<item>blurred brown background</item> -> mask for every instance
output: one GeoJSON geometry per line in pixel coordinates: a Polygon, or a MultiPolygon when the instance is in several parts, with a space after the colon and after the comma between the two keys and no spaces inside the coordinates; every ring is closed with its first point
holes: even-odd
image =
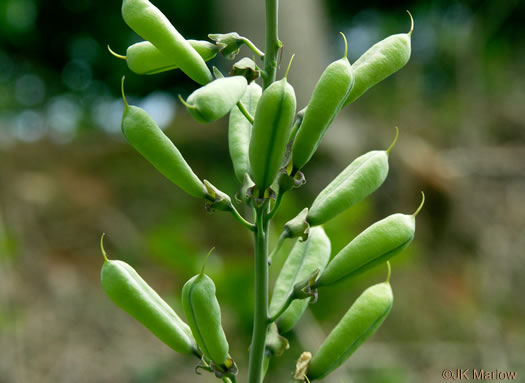
{"type": "MultiPolygon", "coordinates": [[[[185,281],[197,272],[207,251],[216,246],[207,269],[217,285],[224,326],[244,379],[251,328],[252,284],[252,239],[228,214],[206,214],[202,202],[191,198],[164,179],[124,141],[119,130],[123,106],[119,94],[120,77],[126,73],[128,100],[147,109],[171,137],[197,174],[233,195],[239,187],[232,173],[227,146],[227,118],[206,126],[193,121],[175,99],[179,93],[186,97],[196,86],[177,71],[147,77],[135,75],[105,50],[107,42],[119,53],[139,38],[120,19],[120,2],[4,0],[0,4],[0,383],[117,382],[150,383],[216,381],[211,375],[194,376],[194,360],[178,356],[110,302],[100,287],[99,274],[102,260],[97,242],[105,231],[109,256],[127,261],[180,313],[180,290],[185,281]]],[[[379,39],[409,30],[408,8],[415,17],[412,58],[406,67],[343,110],[305,171],[308,185],[286,196],[273,230],[273,244],[284,222],[311,203],[316,194],[355,157],[369,150],[387,148],[398,125],[401,138],[391,155],[389,179],[374,195],[325,225],[332,242],[333,255],[368,225],[394,212],[410,213],[419,205],[421,189],[428,197],[419,218],[415,243],[393,261],[394,309],[380,330],[327,382],[440,382],[442,369],[477,368],[517,371],[519,381],[525,381],[525,234],[525,77],[524,2],[515,1],[371,1],[365,5],[337,0],[281,0],[280,36],[284,43],[283,63],[296,52],[290,79],[297,92],[299,109],[305,105],[324,66],[342,55],[341,30],[349,38],[351,62],[379,39]]],[[[187,38],[204,39],[211,32],[239,32],[263,47],[263,1],[157,0],[157,4],[187,38]]],[[[363,289],[383,279],[386,271],[380,267],[340,286],[324,290],[290,337],[292,348],[272,364],[269,381],[287,382],[300,351],[314,350],[363,289]]],[[[274,279],[290,242],[270,269],[274,279]]],[[[231,63],[217,57],[212,63],[227,71],[231,63]]],[[[252,55],[245,47],[240,54],[252,55]]]]}

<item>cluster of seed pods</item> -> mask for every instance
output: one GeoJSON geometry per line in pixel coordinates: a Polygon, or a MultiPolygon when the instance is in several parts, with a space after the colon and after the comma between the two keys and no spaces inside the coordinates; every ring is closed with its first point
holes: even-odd
{"type": "MultiPolygon", "coordinates": [[[[369,89],[404,66],[411,56],[411,32],[391,36],[375,44],[352,65],[347,58],[348,47],[344,34],[345,49],[343,57],[328,65],[321,76],[306,107],[297,113],[295,90],[287,79],[292,60],[284,77],[263,89],[257,82],[261,69],[248,58],[235,66],[230,76],[225,77],[214,68],[215,79],[206,63],[221,52],[231,60],[238,52],[241,45],[252,43],[235,33],[210,35],[216,43],[185,39],[157,7],[147,0],[123,0],[122,18],[144,41],[128,46],[126,56],[110,53],[127,61],[128,68],[137,74],[150,75],[178,68],[201,86],[182,102],[191,116],[201,123],[209,123],[229,115],[228,143],[235,176],[241,184],[240,200],[254,207],[277,196],[279,202],[285,192],[302,183],[302,170],[315,154],[330,126],[342,108],[355,101],[369,89]]],[[[351,241],[331,259],[331,245],[322,225],[370,195],[383,184],[389,171],[388,156],[398,137],[397,127],[395,139],[389,149],[371,151],[358,157],[318,194],[313,203],[285,225],[277,250],[285,239],[298,237],[275,282],[268,310],[268,324],[275,323],[281,335],[292,331],[308,306],[317,296],[317,290],[340,282],[386,262],[409,245],[415,235],[415,218],[422,204],[413,215],[393,214],[371,225],[351,241]]],[[[221,323],[221,313],[213,280],[202,271],[187,282],[182,289],[182,303],[187,325],[174,311],[129,265],[121,261],[109,260],[102,248],[105,259],[101,274],[102,286],[112,300],[175,351],[198,356],[202,361],[200,367],[227,381],[235,381],[236,366],[229,353],[229,345],[221,323]]],[[[231,211],[253,231],[255,227],[240,216],[227,195],[197,176],[174,144],[143,109],[127,104],[122,79],[122,93],[125,106],[121,128],[128,142],[164,176],[192,197],[203,199],[211,209],[231,211]]],[[[307,362],[295,378],[314,380],[323,378],[343,363],[382,323],[392,308],[393,300],[389,264],[387,281],[368,288],[354,303],[315,353],[306,357],[307,362]]],[[[264,57],[253,45],[252,50],[264,57]]]]}

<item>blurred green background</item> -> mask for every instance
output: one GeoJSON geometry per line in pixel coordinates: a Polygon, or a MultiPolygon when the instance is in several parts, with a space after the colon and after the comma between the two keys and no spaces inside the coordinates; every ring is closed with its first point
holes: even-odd
{"type": "MultiPolygon", "coordinates": [[[[0,0],[0,383],[111,382],[147,383],[217,381],[209,375],[194,376],[195,361],[178,356],[110,302],[98,284],[102,260],[97,242],[105,231],[109,256],[129,262],[180,314],[180,290],[185,281],[196,273],[210,247],[216,247],[206,269],[216,283],[226,332],[244,380],[251,329],[252,285],[252,238],[227,213],[206,214],[202,201],[192,199],[160,176],[120,135],[120,119],[123,107],[119,93],[120,79],[125,73],[128,101],[147,109],[176,144],[197,174],[232,195],[238,190],[227,150],[227,118],[205,126],[192,120],[176,100],[178,93],[187,96],[196,86],[179,71],[139,77],[106,51],[106,43],[120,53],[139,39],[120,18],[120,2],[74,1],[0,0]]],[[[408,8],[415,17],[412,58],[406,67],[343,110],[305,171],[308,182],[303,188],[287,195],[272,230],[272,244],[286,221],[311,202],[317,193],[354,158],[368,150],[388,148],[398,125],[401,137],[390,157],[391,170],[386,183],[372,196],[328,223],[325,228],[332,241],[332,256],[369,224],[395,212],[411,213],[419,203],[422,189],[428,200],[419,217],[415,243],[393,261],[394,308],[381,330],[326,382],[442,382],[442,369],[477,368],[518,371],[518,381],[525,381],[525,128],[525,2],[516,1],[370,1],[365,3],[336,0],[281,0],[280,37],[284,43],[283,62],[296,53],[290,79],[297,92],[299,109],[305,106],[323,67],[343,54],[340,30],[349,38],[351,62],[374,43],[391,34],[409,31],[408,8]]],[[[187,38],[205,39],[208,33],[238,31],[263,48],[263,1],[157,0],[157,4],[187,38]]],[[[301,351],[314,350],[363,289],[384,279],[386,270],[380,267],[346,283],[321,291],[319,302],[308,311],[290,338],[292,348],[272,364],[268,381],[287,382],[301,351]]],[[[292,243],[288,243],[270,269],[273,280],[292,243]]],[[[227,71],[232,64],[219,57],[212,63],[227,71]]],[[[252,53],[243,47],[239,58],[252,53]]]]}

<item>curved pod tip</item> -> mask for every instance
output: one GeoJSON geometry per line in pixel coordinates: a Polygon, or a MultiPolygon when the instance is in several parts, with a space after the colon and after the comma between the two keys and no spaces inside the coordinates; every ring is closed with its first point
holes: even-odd
{"type": "Polygon", "coordinates": [[[411,23],[411,27],[408,33],[408,34],[410,37],[414,29],[414,20],[412,15],[410,11],[408,10],[406,10],[406,11],[410,17],[411,23]]]}
{"type": "Polygon", "coordinates": [[[212,247],[209,251],[203,263],[201,270],[200,275],[203,275],[204,273],[205,268],[209,257],[213,251],[214,251],[215,247],[212,247]]]}
{"type": "Polygon", "coordinates": [[[339,32],[343,38],[344,39],[345,49],[343,58],[347,58],[348,49],[348,45],[346,37],[343,32],[339,32]]]}
{"type": "Polygon", "coordinates": [[[288,79],[287,78],[288,74],[290,70],[291,66],[295,56],[295,54],[292,55],[287,68],[284,78],[288,79]]]}
{"type": "Polygon", "coordinates": [[[423,206],[425,202],[425,195],[423,191],[421,191],[422,198],[421,202],[419,206],[416,210],[412,215],[415,217],[419,213],[423,206]]]}
{"type": "Polygon", "coordinates": [[[128,58],[124,55],[121,55],[115,52],[111,49],[109,44],[107,44],[107,48],[110,53],[114,56],[120,59],[126,60],[128,58]]]}
{"type": "Polygon", "coordinates": [[[105,233],[102,233],[100,240],[100,244],[101,252],[104,258],[104,261],[107,262],[109,261],[107,254],[104,248],[103,242],[105,235],[105,233]]]}
{"type": "Polygon", "coordinates": [[[397,126],[395,128],[395,135],[394,139],[389,147],[386,151],[387,154],[391,153],[390,152],[396,144],[398,139],[399,134],[399,130],[397,126]]]}
{"type": "Polygon", "coordinates": [[[388,261],[386,262],[387,266],[387,277],[385,282],[388,283],[390,283],[391,273],[391,266],[390,261],[388,261]]]}
{"type": "Polygon", "coordinates": [[[125,108],[127,108],[129,107],[125,94],[124,90],[124,86],[125,76],[122,76],[121,83],[121,90],[122,96],[125,106],[125,108]]]}
{"type": "Polygon", "coordinates": [[[186,108],[191,109],[198,109],[195,106],[188,103],[184,100],[180,94],[179,95],[178,97],[181,102],[186,108]]]}

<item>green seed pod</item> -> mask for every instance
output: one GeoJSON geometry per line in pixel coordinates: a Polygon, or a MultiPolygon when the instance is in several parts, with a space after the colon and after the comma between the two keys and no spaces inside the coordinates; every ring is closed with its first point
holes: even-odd
{"type": "Polygon", "coordinates": [[[121,12],[124,20],[128,26],[144,39],[150,42],[157,48],[165,54],[172,56],[182,71],[199,84],[203,85],[213,80],[212,74],[203,59],[195,49],[190,44],[175,28],[161,11],[148,0],[123,0],[121,12]]]}
{"type": "MultiPolygon", "coordinates": [[[[126,60],[130,70],[137,74],[147,75],[151,75],[179,68],[177,62],[169,55],[162,52],[151,43],[147,41],[142,41],[129,46],[126,52],[126,56],[120,55],[112,51],[108,45],[108,49],[115,57],[126,60]]],[[[210,42],[197,40],[187,40],[190,44],[206,62],[212,59],[218,54],[218,47],[210,42]]]]}
{"type": "Polygon", "coordinates": [[[198,198],[205,198],[206,194],[206,190],[203,184],[195,174],[184,159],[179,151],[171,141],[162,131],[151,117],[142,109],[136,106],[128,105],[124,93],[124,76],[122,82],[122,93],[125,104],[121,127],[124,135],[128,142],[154,166],[163,175],[182,189],[188,194],[198,198]]]}
{"type": "MultiPolygon", "coordinates": [[[[251,123],[236,106],[230,112],[228,136],[230,157],[231,157],[236,177],[242,184],[245,174],[249,174],[250,170],[249,155],[249,147],[252,127],[251,123]]],[[[253,81],[248,87],[240,101],[251,115],[255,115],[257,105],[262,93],[262,88],[253,81]]]]}
{"type": "Polygon", "coordinates": [[[213,281],[204,272],[204,264],[201,273],[193,277],[185,283],[182,292],[182,302],[185,315],[194,337],[199,347],[205,356],[211,360],[216,366],[224,366],[229,358],[228,354],[229,350],[229,346],[221,324],[221,314],[219,304],[215,294],[216,290],[213,281]]]}
{"type": "Polygon", "coordinates": [[[212,122],[224,116],[232,110],[245,93],[247,86],[247,80],[242,76],[235,76],[231,77],[219,78],[208,84],[194,91],[185,102],[180,96],[181,102],[186,106],[189,113],[197,120],[204,123],[212,122]]]}
{"type": "Polygon", "coordinates": [[[342,107],[354,83],[354,78],[351,66],[347,58],[347,45],[345,36],[341,33],[345,41],[345,50],[344,57],[330,64],[324,71],[315,87],[311,98],[306,110],[300,127],[295,138],[292,151],[292,158],[294,170],[301,170],[313,155],[317,149],[328,128],[342,107]]]}
{"type": "Polygon", "coordinates": [[[388,281],[370,287],[361,294],[336,326],[331,332],[311,360],[307,375],[310,381],[323,378],[336,369],[349,358],[354,351],[372,335],[373,335],[383,322],[391,310],[393,303],[393,295],[391,287],[388,281]]]}
{"type": "MultiPolygon", "coordinates": [[[[252,173],[251,176],[261,194],[271,185],[278,174],[287,144],[296,109],[296,99],[293,87],[287,81],[286,75],[282,80],[272,83],[268,88],[264,90],[257,107],[250,143],[249,152],[250,165],[252,173]]],[[[288,69],[289,71],[293,56],[288,69]]]]}
{"type": "MultiPolygon", "coordinates": [[[[269,309],[270,316],[276,315],[286,301],[295,284],[305,279],[317,270],[323,271],[330,257],[331,246],[330,241],[322,227],[319,226],[311,229],[307,240],[303,241],[297,240],[290,254],[284,264],[276,281],[269,309]]],[[[283,314],[279,315],[278,326],[281,333],[285,333],[291,330],[303,314],[310,302],[310,298],[299,300],[294,300],[283,314]]]]}
{"type": "Polygon", "coordinates": [[[308,212],[307,220],[310,225],[314,226],[322,224],[354,205],[369,195],[382,185],[387,176],[389,167],[388,162],[388,156],[390,151],[396,143],[398,135],[398,131],[396,127],[396,136],[391,146],[385,151],[371,151],[357,158],[346,168],[317,196],[308,212]]]}
{"type": "Polygon", "coordinates": [[[352,66],[355,78],[355,82],[353,87],[344,104],[345,106],[355,101],[369,89],[405,66],[409,59],[411,54],[411,36],[414,25],[412,15],[408,12],[411,19],[411,30],[407,33],[392,35],[377,43],[365,52],[352,66]]]}
{"type": "Polygon", "coordinates": [[[103,235],[101,239],[101,249],[105,260],[101,272],[101,283],[104,290],[114,303],[129,314],[147,328],[164,343],[179,353],[199,355],[193,336],[190,329],[173,310],[139,275],[130,265],[121,261],[108,259],[103,247],[103,235]]]}
{"type": "Polygon", "coordinates": [[[409,246],[413,239],[415,234],[415,219],[417,214],[424,204],[424,193],[422,202],[414,214],[410,215],[400,214],[393,214],[375,223],[366,229],[356,237],[339,252],[331,261],[315,284],[316,287],[331,285],[352,277],[388,260],[409,246]]]}

